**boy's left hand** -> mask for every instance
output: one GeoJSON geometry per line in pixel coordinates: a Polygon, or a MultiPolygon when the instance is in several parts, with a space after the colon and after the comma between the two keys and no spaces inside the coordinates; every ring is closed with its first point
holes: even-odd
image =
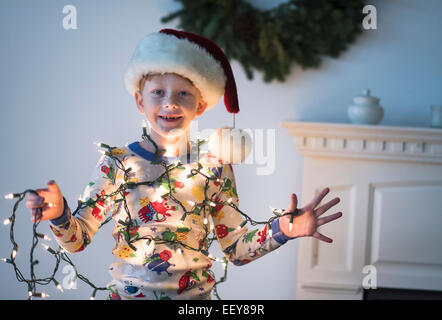
{"type": "MultiPolygon", "coordinates": [[[[326,195],[330,191],[328,187],[321,191],[308,205],[298,210],[298,214],[294,216],[291,230],[289,230],[290,220],[291,215],[288,214],[279,218],[279,226],[282,233],[289,237],[300,237],[313,236],[313,237],[326,242],[330,243],[334,240],[323,235],[317,231],[317,228],[322,225],[338,219],[342,216],[342,212],[338,212],[327,217],[319,218],[322,214],[335,205],[340,202],[340,198],[335,198],[318,208],[316,207],[326,195]]],[[[292,193],[289,207],[285,211],[285,213],[290,212],[295,212],[297,205],[297,198],[295,194],[292,193]]]]}

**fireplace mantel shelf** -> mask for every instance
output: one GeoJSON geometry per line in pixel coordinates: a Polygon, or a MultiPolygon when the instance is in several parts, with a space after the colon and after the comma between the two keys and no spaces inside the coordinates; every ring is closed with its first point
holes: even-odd
{"type": "Polygon", "coordinates": [[[332,123],[298,122],[282,122],[281,124],[294,138],[299,151],[304,156],[314,156],[333,157],[403,161],[434,163],[442,163],[442,129],[406,127],[363,125],[332,123]]]}

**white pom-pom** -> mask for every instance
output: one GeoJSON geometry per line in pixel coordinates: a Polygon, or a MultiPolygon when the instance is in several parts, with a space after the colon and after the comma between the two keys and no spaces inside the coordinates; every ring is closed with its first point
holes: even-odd
{"type": "Polygon", "coordinates": [[[209,137],[208,146],[210,152],[225,163],[238,164],[245,160],[251,151],[252,145],[252,137],[245,131],[237,128],[225,127],[221,127],[214,131],[209,137]]]}

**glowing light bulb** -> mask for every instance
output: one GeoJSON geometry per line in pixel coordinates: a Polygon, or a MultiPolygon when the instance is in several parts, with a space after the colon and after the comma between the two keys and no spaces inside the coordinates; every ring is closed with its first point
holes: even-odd
{"type": "Polygon", "coordinates": [[[193,206],[194,204],[195,206],[195,202],[191,201],[188,201],[186,202],[193,206]]]}
{"type": "Polygon", "coordinates": [[[187,167],[183,170],[182,179],[187,179],[187,176],[191,174],[191,170],[192,168],[187,167]]]}
{"type": "Polygon", "coordinates": [[[17,252],[18,251],[14,249],[12,252],[12,258],[15,259],[17,252]]]}
{"type": "Polygon", "coordinates": [[[43,298],[49,298],[50,296],[50,295],[44,292],[41,294],[42,299],[43,298]]]}
{"type": "Polygon", "coordinates": [[[151,251],[153,250],[155,245],[154,241],[150,241],[149,243],[149,241],[145,243],[146,247],[146,251],[150,252],[151,251]]]}
{"type": "Polygon", "coordinates": [[[206,224],[208,223],[208,219],[206,218],[205,217],[203,223],[206,224]]]}
{"type": "Polygon", "coordinates": [[[98,152],[99,152],[104,155],[105,155],[105,151],[103,150],[98,150],[98,152]]]}
{"type": "Polygon", "coordinates": [[[175,155],[171,146],[170,145],[166,145],[165,147],[166,151],[164,155],[164,156],[169,157],[174,157],[175,155]]]}
{"type": "Polygon", "coordinates": [[[237,230],[239,230],[243,227],[244,227],[247,222],[247,220],[244,220],[237,228],[237,230]]]}
{"type": "Polygon", "coordinates": [[[232,198],[230,198],[226,201],[229,203],[233,202],[232,201],[232,198]]]}
{"type": "Polygon", "coordinates": [[[209,206],[216,207],[216,204],[213,202],[208,203],[211,205],[209,206]]]}
{"type": "Polygon", "coordinates": [[[8,218],[4,220],[3,223],[4,225],[8,225],[11,221],[11,218],[8,218]]]}
{"type": "Polygon", "coordinates": [[[289,224],[289,231],[291,231],[293,226],[293,224],[291,221],[289,224]]]}
{"type": "Polygon", "coordinates": [[[32,291],[29,291],[28,293],[29,297],[32,297],[33,294],[32,291]]]}
{"type": "Polygon", "coordinates": [[[167,190],[163,185],[159,187],[154,198],[154,201],[161,202],[162,200],[162,195],[167,192],[167,190]]]}
{"type": "Polygon", "coordinates": [[[158,190],[160,194],[166,193],[167,191],[167,189],[162,185],[161,185],[158,190]]]}
{"type": "Polygon", "coordinates": [[[62,286],[59,284],[57,284],[56,287],[59,291],[63,293],[64,292],[62,286]]]}
{"type": "Polygon", "coordinates": [[[11,199],[15,196],[11,193],[5,195],[5,199],[11,199]]]}
{"type": "Polygon", "coordinates": [[[47,245],[42,243],[42,247],[46,250],[53,254],[56,254],[56,252],[51,248],[47,245]]]}
{"type": "Polygon", "coordinates": [[[212,224],[210,227],[211,232],[212,230],[213,232],[214,227],[212,224]]]}
{"type": "Polygon", "coordinates": [[[270,238],[272,237],[272,229],[269,229],[268,233],[270,238]]]}
{"type": "Polygon", "coordinates": [[[94,289],[94,290],[90,298],[90,300],[95,300],[95,296],[97,291],[97,289],[94,289]]]}

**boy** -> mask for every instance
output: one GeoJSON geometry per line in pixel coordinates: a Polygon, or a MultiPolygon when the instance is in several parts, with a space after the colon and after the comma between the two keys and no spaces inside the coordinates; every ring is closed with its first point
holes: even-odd
{"type": "Polygon", "coordinates": [[[47,189],[38,189],[39,198],[30,194],[26,206],[32,210],[33,219],[51,220],[50,226],[59,244],[69,252],[82,251],[90,242],[109,211],[115,223],[113,234],[116,244],[113,250],[115,261],[108,270],[113,279],[108,285],[111,299],[211,299],[211,292],[215,281],[211,269],[213,258],[207,252],[210,231],[214,230],[222,251],[230,262],[239,266],[256,259],[277,248],[291,239],[304,236],[312,236],[327,242],[333,241],[316,231],[317,227],[341,217],[341,212],[319,219],[320,215],[339,202],[339,197],[316,209],[329,190],[325,189],[307,206],[298,210],[296,195],[292,194],[287,213],[299,212],[295,216],[285,215],[260,228],[249,231],[237,209],[238,199],[232,166],[208,154],[201,158],[188,141],[191,121],[205,111],[214,107],[222,95],[228,111],[234,113],[239,111],[233,74],[222,50],[209,40],[191,33],[168,29],[164,29],[141,40],[132,57],[125,79],[128,90],[134,96],[139,112],[145,115],[151,129],[147,139],[121,148],[112,148],[101,157],[83,194],[83,200],[89,203],[74,218],[57,184],[51,179],[47,189]],[[130,182],[137,186],[126,189],[119,188],[130,182]],[[36,217],[36,208],[42,208],[42,214],[36,217]]]}

